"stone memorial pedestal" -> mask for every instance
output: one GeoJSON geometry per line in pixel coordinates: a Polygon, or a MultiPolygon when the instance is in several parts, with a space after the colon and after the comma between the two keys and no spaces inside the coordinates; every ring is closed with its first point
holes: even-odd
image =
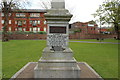
{"type": "Polygon", "coordinates": [[[80,78],[80,69],[76,62],[77,61],[73,58],[73,54],[71,49],[69,48],[65,49],[67,50],[61,51],[55,51],[55,52],[49,49],[51,48],[48,47],[43,50],[43,54],[41,58],[38,62],[37,66],[35,68],[35,78],[80,78]]]}
{"type": "Polygon", "coordinates": [[[38,63],[34,70],[34,78],[80,78],[80,66],[79,68],[76,61],[73,57],[73,52],[69,47],[68,49],[69,31],[69,23],[68,23],[72,16],[65,8],[65,4],[64,0],[52,0],[52,4],[51,2],[52,8],[48,10],[48,12],[44,15],[47,21],[48,26],[47,37],[47,46],[43,51],[43,52],[42,56],[38,62],[38,63]]]}

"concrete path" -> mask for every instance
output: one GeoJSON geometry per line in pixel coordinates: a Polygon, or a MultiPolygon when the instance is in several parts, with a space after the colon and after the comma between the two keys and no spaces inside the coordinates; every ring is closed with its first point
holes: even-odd
{"type": "Polygon", "coordinates": [[[34,68],[36,67],[37,63],[38,62],[30,62],[27,64],[14,75],[11,77],[12,78],[8,80],[21,80],[21,79],[25,80],[23,79],[28,80],[65,80],[63,79],[68,80],[103,80],[101,76],[90,66],[85,62],[77,62],[79,68],[80,67],[81,68],[81,72],[80,75],[81,79],[78,78],[74,79],[76,78],[69,79],[71,78],[52,78],[46,79],[48,78],[43,78],[39,79],[41,78],[35,79],[34,78],[34,68]]]}
{"type": "Polygon", "coordinates": [[[113,44],[120,44],[120,43],[108,42],[96,42],[84,41],[68,41],[71,42],[76,42],[87,43],[102,43],[113,44]]]}

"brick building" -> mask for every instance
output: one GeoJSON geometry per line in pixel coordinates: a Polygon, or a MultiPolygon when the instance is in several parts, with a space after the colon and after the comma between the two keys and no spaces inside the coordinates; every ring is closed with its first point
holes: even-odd
{"type": "Polygon", "coordinates": [[[77,22],[72,24],[71,26],[71,30],[77,29],[81,29],[81,33],[84,34],[98,34],[99,33],[98,29],[98,25],[93,21],[88,21],[90,22],[84,22],[86,23],[81,22],[77,22]]]}
{"type": "Polygon", "coordinates": [[[115,32],[113,27],[102,27],[100,28],[99,29],[99,33],[106,34],[114,33],[112,34],[116,33],[115,32]],[[111,32],[110,30],[111,28],[111,32]]]}
{"type": "MultiPolygon", "coordinates": [[[[32,9],[20,9],[22,10],[11,11],[13,12],[9,13],[9,17],[10,15],[9,20],[9,24],[7,28],[7,31],[31,31],[35,32],[42,31],[46,31],[47,27],[46,21],[44,17],[44,13],[46,13],[46,10],[32,9]]],[[[0,29],[1,31],[4,25],[4,14],[2,13],[0,13],[0,21],[1,19],[0,24],[0,29]]]]}

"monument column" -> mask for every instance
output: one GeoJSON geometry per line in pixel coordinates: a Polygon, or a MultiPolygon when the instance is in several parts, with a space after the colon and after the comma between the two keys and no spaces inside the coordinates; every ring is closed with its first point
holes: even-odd
{"type": "Polygon", "coordinates": [[[34,70],[34,78],[80,78],[80,71],[81,71],[74,57],[73,56],[73,51],[68,47],[69,35],[69,22],[72,16],[65,8],[65,4],[64,0],[52,0],[51,4],[52,6],[44,16],[45,16],[48,25],[47,38],[47,46],[43,51],[43,52],[42,56],[38,62],[38,63],[34,70]]]}

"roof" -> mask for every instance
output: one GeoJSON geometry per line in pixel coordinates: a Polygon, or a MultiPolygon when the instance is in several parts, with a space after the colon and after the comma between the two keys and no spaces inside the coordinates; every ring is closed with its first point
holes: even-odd
{"type": "Polygon", "coordinates": [[[94,21],[82,22],[79,21],[72,24],[94,24],[94,26],[98,26],[94,21]]]}
{"type": "MultiPolygon", "coordinates": [[[[16,9],[18,10],[13,10],[11,11],[20,12],[33,12],[31,13],[36,12],[34,13],[42,12],[46,13],[48,11],[45,9],[16,9]]],[[[1,11],[1,10],[0,9],[0,11],[1,11]]]]}
{"type": "Polygon", "coordinates": [[[48,12],[44,9],[20,9],[17,11],[24,12],[48,12]]]}

